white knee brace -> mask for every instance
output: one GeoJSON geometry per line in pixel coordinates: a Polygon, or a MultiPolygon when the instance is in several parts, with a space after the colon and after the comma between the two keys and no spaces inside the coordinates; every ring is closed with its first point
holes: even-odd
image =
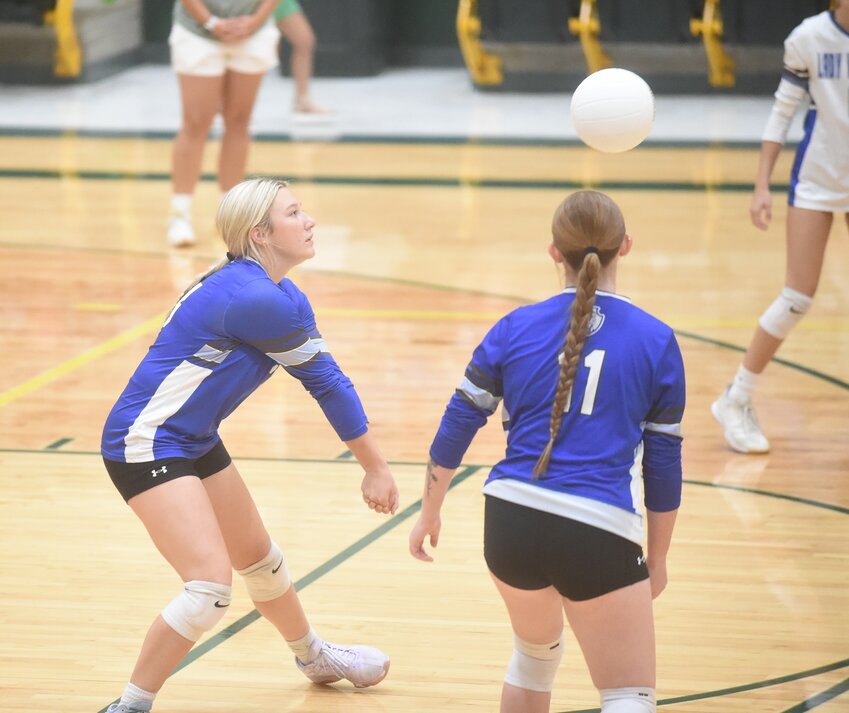
{"type": "Polygon", "coordinates": [[[514,651],[504,679],[505,682],[516,687],[535,691],[548,692],[552,690],[553,684],[563,651],[563,639],[562,635],[558,640],[547,644],[533,644],[525,641],[514,635],[514,651]]]}
{"type": "Polygon", "coordinates": [[[291,585],[291,580],[283,554],[278,545],[272,541],[269,553],[260,561],[244,569],[236,570],[244,579],[246,587],[251,598],[255,602],[264,602],[273,600],[286,592],[291,585]]]}
{"type": "Polygon", "coordinates": [[[601,698],[601,713],[656,713],[656,693],[654,688],[627,687],[614,689],[603,689],[599,691],[601,698]]]}
{"type": "Polygon", "coordinates": [[[759,323],[763,330],[775,338],[783,340],[809,310],[812,304],[813,298],[791,288],[784,287],[780,294],[761,316],[759,323]]]}
{"type": "Polygon", "coordinates": [[[193,580],[185,583],[184,591],[172,600],[160,614],[167,624],[179,634],[190,641],[197,641],[203,633],[212,628],[222,617],[231,602],[231,586],[212,582],[193,580]]]}

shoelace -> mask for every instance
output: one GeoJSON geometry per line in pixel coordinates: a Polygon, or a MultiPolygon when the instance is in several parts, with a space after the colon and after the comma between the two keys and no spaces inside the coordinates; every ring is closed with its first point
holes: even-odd
{"type": "Polygon", "coordinates": [[[335,674],[340,675],[344,677],[347,667],[352,663],[355,657],[355,653],[353,650],[335,646],[331,644],[325,644],[317,661],[326,665],[322,668],[327,668],[335,674]]]}
{"type": "Polygon", "coordinates": [[[760,426],[755,411],[751,405],[745,405],[743,408],[743,424],[747,431],[756,431],[760,434],[760,426]]]}

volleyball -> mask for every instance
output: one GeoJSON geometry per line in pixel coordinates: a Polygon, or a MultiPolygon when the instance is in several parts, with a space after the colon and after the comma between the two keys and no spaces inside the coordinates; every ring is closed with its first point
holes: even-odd
{"type": "Polygon", "coordinates": [[[655,113],[654,96],[648,84],[638,75],[631,71],[619,68],[610,68],[597,71],[585,78],[575,90],[572,96],[570,111],[576,133],[583,142],[596,150],[608,153],[617,153],[629,150],[640,144],[648,135],[654,123],[655,113]]]}

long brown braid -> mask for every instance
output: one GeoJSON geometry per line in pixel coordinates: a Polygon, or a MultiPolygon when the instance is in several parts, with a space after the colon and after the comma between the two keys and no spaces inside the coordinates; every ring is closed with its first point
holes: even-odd
{"type": "Polygon", "coordinates": [[[571,394],[593,311],[600,269],[614,259],[625,236],[624,220],[618,207],[607,195],[594,191],[581,191],[571,195],[559,205],[552,222],[553,243],[570,267],[578,273],[575,298],[571,305],[569,325],[564,340],[563,354],[550,419],[548,443],[536,463],[533,474],[535,480],[542,478],[548,467],[554,443],[560,429],[565,408],[571,394]]]}

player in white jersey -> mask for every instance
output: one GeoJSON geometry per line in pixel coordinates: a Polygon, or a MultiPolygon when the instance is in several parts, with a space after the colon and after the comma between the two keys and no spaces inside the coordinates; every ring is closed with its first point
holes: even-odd
{"type": "Polygon", "coordinates": [[[771,114],[764,132],[754,193],[750,209],[752,223],[760,229],[766,230],[772,217],[770,178],[793,116],[804,99],[810,98],[810,107],[804,123],[804,136],[797,149],[791,175],[786,231],[787,256],[784,286],[779,295],[761,316],[758,327],[731,384],[712,406],[712,413],[723,427],[726,440],[732,449],[744,453],[767,453],[771,447],[760,426],[752,404],[752,398],[760,375],[790,332],[809,310],[817,289],[834,213],[843,213],[849,226],[849,0],[839,0],[834,9],[805,19],[785,40],[784,69],[771,114]]]}
{"type": "Polygon", "coordinates": [[[501,403],[507,438],[506,455],[492,470],[485,485],[484,555],[491,575],[507,607],[514,632],[514,651],[503,684],[500,713],[544,713],[549,710],[553,683],[562,652],[564,610],[601,696],[602,713],[647,713],[655,711],[655,655],[652,601],[667,585],[666,559],[681,494],[681,422],[686,398],[682,358],[672,329],[615,293],[617,263],[632,247],[620,210],[608,196],[594,191],[580,191],[565,199],[554,215],[550,255],[564,269],[567,287],[560,295],[513,311],[495,324],[475,351],[464,378],[448,406],[430,450],[421,514],[408,539],[412,556],[431,561],[422,544],[427,536],[435,548],[441,528],[440,510],[452,478],[477,430],[501,403]],[[647,515],[648,552],[643,555],[643,498],[647,515]]]}
{"type": "Polygon", "coordinates": [[[329,353],[316,325],[307,298],[285,276],[290,269],[313,256],[313,221],[284,182],[257,178],[237,185],[225,195],[218,210],[217,227],[228,248],[228,257],[195,282],[180,298],[107,419],[102,444],[105,465],[116,487],[142,522],[157,547],[185,583],[183,591],[165,607],[150,628],[130,680],[119,702],[110,705],[108,713],[145,713],[151,710],[156,692],[202,634],[218,622],[231,602],[232,569],[237,569],[258,611],[279,630],[294,653],[297,667],[315,683],[331,683],[346,678],[360,688],[378,683],[387,673],[390,658],[377,649],[365,646],[340,646],[321,640],[310,626],[291,581],[282,551],[272,540],[241,477],[218,436],[218,424],[279,367],[299,379],[319,403],[331,424],[366,471],[360,488],[366,505],[379,513],[394,513],[399,503],[396,483],[373,437],[356,392],[329,353]]]}

